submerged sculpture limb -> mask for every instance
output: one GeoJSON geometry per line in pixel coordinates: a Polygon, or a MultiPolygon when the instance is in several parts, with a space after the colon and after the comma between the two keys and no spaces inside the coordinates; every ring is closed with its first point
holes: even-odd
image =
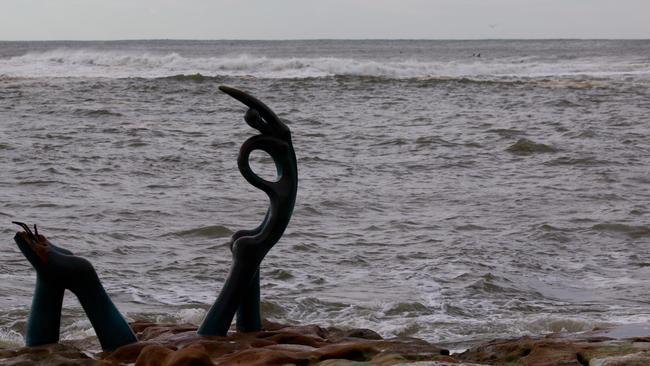
{"type": "Polygon", "coordinates": [[[68,289],[77,296],[96,333],[101,345],[104,350],[113,350],[123,345],[138,341],[124,318],[117,309],[104,289],[91,263],[69,251],[51,244],[43,235],[39,235],[35,225],[34,233],[24,224],[15,222],[25,230],[17,233],[14,239],[19,248],[37,272],[36,288],[28,321],[26,341],[27,346],[34,346],[57,342],[59,338],[61,309],[64,290],[68,289]]]}
{"type": "Polygon", "coordinates": [[[37,274],[36,284],[26,330],[26,346],[36,346],[46,344],[57,343],[59,340],[59,334],[62,304],[65,289],[57,285],[37,274]]]}
{"type": "Polygon", "coordinates": [[[238,231],[232,236],[231,246],[233,264],[225,284],[217,299],[206,316],[198,331],[202,335],[226,335],[236,311],[237,313],[237,329],[241,331],[255,331],[261,329],[259,271],[259,265],[265,256],[281,237],[289,222],[294,208],[297,190],[297,165],[289,128],[263,103],[250,95],[236,89],[222,86],[220,89],[249,107],[244,118],[248,125],[258,130],[261,134],[249,138],[241,147],[238,159],[238,166],[241,173],[248,182],[268,195],[270,205],[262,223],[256,229],[238,231]],[[253,172],[249,164],[250,154],[256,150],[263,150],[271,156],[276,166],[278,178],[272,182],[262,179],[253,172]]]}

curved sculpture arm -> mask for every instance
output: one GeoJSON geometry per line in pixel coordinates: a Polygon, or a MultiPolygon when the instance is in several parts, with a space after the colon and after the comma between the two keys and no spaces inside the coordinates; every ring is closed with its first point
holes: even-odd
{"type": "Polygon", "coordinates": [[[256,98],[240,90],[226,86],[220,86],[219,89],[241,102],[249,108],[244,117],[247,124],[261,132],[261,134],[251,137],[242,144],[238,158],[238,166],[241,174],[248,182],[268,195],[270,200],[270,206],[261,224],[254,229],[237,231],[232,237],[231,248],[235,241],[243,237],[253,237],[257,240],[264,240],[266,246],[270,249],[281,236],[289,222],[295,203],[298,179],[296,155],[292,144],[290,130],[282,120],[265,104],[256,98]],[[278,178],[275,182],[270,182],[260,177],[251,170],[249,162],[250,154],[255,150],[263,150],[271,156],[275,164],[278,178]],[[276,239],[272,243],[268,240],[272,238],[276,239]]]}
{"type": "Polygon", "coordinates": [[[296,156],[291,142],[290,129],[265,105],[253,97],[243,98],[248,95],[238,90],[238,95],[255,107],[267,110],[273,120],[272,124],[265,125],[264,129],[270,126],[276,127],[272,131],[251,137],[242,144],[238,158],[238,167],[243,177],[252,185],[266,193],[269,198],[270,205],[263,222],[255,231],[248,230],[246,235],[238,235],[237,241],[247,236],[249,241],[257,242],[262,258],[279,239],[288,225],[294,208],[298,181],[296,156]],[[256,150],[262,150],[269,154],[275,163],[278,178],[272,182],[261,178],[251,170],[249,161],[251,153],[256,150]]]}
{"type": "Polygon", "coordinates": [[[290,142],[290,130],[268,106],[253,96],[237,89],[226,86],[220,86],[219,89],[225,93],[236,99],[250,108],[246,113],[244,118],[248,125],[258,130],[264,135],[272,135],[277,136],[290,142]]]}

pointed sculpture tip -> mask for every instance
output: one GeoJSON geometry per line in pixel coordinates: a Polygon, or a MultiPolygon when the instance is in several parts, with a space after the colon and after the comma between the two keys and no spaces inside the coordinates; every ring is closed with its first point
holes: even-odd
{"type": "Polygon", "coordinates": [[[14,224],[17,225],[23,228],[25,228],[26,224],[22,222],[15,221],[11,221],[13,225],[14,224]]]}
{"type": "Polygon", "coordinates": [[[227,94],[233,98],[248,106],[251,108],[256,107],[254,106],[262,103],[252,96],[241,90],[231,87],[224,85],[219,86],[219,90],[227,94]]]}
{"type": "Polygon", "coordinates": [[[241,99],[237,97],[242,94],[243,94],[240,90],[224,85],[220,85],[219,88],[219,90],[223,92],[236,99],[241,100],[241,99]]]}
{"type": "MultiPolygon", "coordinates": [[[[34,235],[27,224],[20,222],[16,221],[12,221],[12,223],[17,225],[21,227],[27,233],[31,236],[34,237],[34,235]]],[[[36,227],[35,225],[35,230],[37,230],[36,227]]]]}
{"type": "Polygon", "coordinates": [[[217,88],[223,92],[229,94],[230,94],[234,91],[238,91],[237,90],[231,87],[225,85],[221,85],[217,88]]]}

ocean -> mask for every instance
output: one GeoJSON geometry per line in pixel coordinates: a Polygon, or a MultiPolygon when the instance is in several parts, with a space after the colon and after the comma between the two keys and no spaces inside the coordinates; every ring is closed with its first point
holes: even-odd
{"type": "MultiPolygon", "coordinates": [[[[270,105],[289,125],[298,159],[299,187],[295,211],[285,235],[264,260],[261,270],[264,316],[276,321],[374,329],[384,336],[414,336],[458,350],[493,338],[593,329],[600,325],[650,322],[650,41],[597,40],[481,41],[145,41],[98,42],[0,42],[0,235],[0,348],[21,346],[36,275],[13,241],[14,220],[34,223],[54,242],[90,260],[116,304],[129,320],[198,324],[220,290],[232,262],[227,242],[233,231],[253,228],[261,221],[268,205],[265,195],[242,179],[235,162],[240,144],[256,133],[243,122],[244,106],[217,90],[220,84],[244,89],[270,105]]],[[[91,326],[73,295],[66,293],[61,338],[83,342],[98,350],[91,326]]],[[[252,167],[270,180],[275,173],[267,155],[253,154],[252,167]]]]}

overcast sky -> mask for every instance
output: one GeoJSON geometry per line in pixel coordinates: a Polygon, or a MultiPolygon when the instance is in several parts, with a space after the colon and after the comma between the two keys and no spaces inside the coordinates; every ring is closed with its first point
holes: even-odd
{"type": "Polygon", "coordinates": [[[56,40],[155,39],[279,39],[348,38],[359,39],[374,38],[397,39],[408,38],[429,39],[533,38],[650,38],[650,0],[38,0],[37,0],[0,0],[0,40],[56,40]]]}

